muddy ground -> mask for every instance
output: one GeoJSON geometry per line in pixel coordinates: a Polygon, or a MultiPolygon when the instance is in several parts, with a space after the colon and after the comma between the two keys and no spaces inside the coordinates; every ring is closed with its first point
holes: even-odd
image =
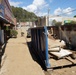
{"type": "MultiPolygon", "coordinates": [[[[64,65],[73,64],[75,64],[67,60],[66,59],[66,58],[57,59],[53,58],[55,57],[49,54],[49,61],[51,65],[52,68],[50,69],[47,70],[49,71],[44,71],[40,65],[33,59],[28,47],[27,41],[29,42],[31,41],[30,38],[26,38],[26,32],[25,34],[22,38],[20,34],[21,31],[19,30],[18,38],[14,39],[16,38],[9,39],[5,49],[5,53],[4,56],[5,54],[4,58],[5,56],[4,60],[2,64],[2,68],[0,70],[0,75],[76,75],[76,65],[71,66],[63,67],[64,65]],[[57,66],[63,66],[59,68],[55,68],[57,67],[59,67],[57,66]]],[[[59,40],[56,40],[52,38],[49,40],[49,47],[56,46],[56,45],[59,46],[63,46],[64,44],[65,43],[60,43],[59,40]]],[[[71,59],[71,58],[72,57],[68,56],[69,59],[71,59]]],[[[76,60],[72,59],[74,62],[76,62],[76,60]]]]}

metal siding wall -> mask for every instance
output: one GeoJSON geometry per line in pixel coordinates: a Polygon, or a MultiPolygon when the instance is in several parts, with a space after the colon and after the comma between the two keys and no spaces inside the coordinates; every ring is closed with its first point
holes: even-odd
{"type": "Polygon", "coordinates": [[[43,62],[46,67],[49,68],[50,67],[49,63],[48,52],[48,42],[47,31],[47,27],[42,27],[44,28],[35,28],[31,29],[31,35],[32,47],[34,48],[34,52],[39,55],[36,56],[40,57],[41,61],[42,62],[43,62]]]}
{"type": "Polygon", "coordinates": [[[6,18],[9,22],[13,23],[14,19],[13,21],[14,17],[13,18],[12,13],[10,5],[8,1],[9,0],[5,0],[7,1],[4,1],[5,9],[5,20],[6,18]]]}
{"type": "Polygon", "coordinates": [[[4,7],[1,3],[0,6],[0,16],[4,17],[4,7]]]}

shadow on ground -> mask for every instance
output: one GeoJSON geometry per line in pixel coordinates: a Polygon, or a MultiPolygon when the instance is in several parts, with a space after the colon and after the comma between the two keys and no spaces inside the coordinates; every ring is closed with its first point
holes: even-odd
{"type": "Polygon", "coordinates": [[[29,51],[31,55],[33,60],[37,62],[42,68],[44,70],[46,70],[46,67],[45,66],[41,61],[40,57],[35,53],[35,48],[34,50],[32,46],[31,48],[31,42],[27,42],[27,45],[29,49],[29,51]]]}
{"type": "Polygon", "coordinates": [[[1,62],[2,64],[2,56],[4,55],[6,46],[7,45],[7,41],[3,46],[3,47],[0,48],[0,69],[2,67],[1,62]]]}

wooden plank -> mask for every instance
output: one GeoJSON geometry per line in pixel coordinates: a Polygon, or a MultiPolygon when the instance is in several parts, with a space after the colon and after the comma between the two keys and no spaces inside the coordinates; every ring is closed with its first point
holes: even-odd
{"type": "Polygon", "coordinates": [[[52,47],[47,50],[50,52],[59,52],[61,49],[59,46],[57,47],[52,47]]]}
{"type": "Polygon", "coordinates": [[[64,58],[66,59],[71,62],[73,63],[71,64],[76,64],[76,60],[73,59],[69,57],[64,58]]]}
{"type": "Polygon", "coordinates": [[[73,53],[68,50],[67,50],[60,48],[62,49],[58,52],[50,52],[51,54],[55,56],[59,59],[60,58],[62,58],[71,54],[73,53]]]}

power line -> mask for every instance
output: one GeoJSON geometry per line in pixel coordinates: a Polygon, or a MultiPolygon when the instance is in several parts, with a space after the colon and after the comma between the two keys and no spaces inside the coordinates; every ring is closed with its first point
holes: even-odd
{"type": "Polygon", "coordinates": [[[72,9],[74,10],[71,10],[67,12],[61,14],[59,15],[64,15],[68,13],[76,11],[76,9],[72,9]]]}

